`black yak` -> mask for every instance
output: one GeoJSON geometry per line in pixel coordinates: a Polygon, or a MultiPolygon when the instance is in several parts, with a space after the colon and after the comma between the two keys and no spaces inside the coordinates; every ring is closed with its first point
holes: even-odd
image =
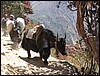
{"type": "Polygon", "coordinates": [[[57,40],[59,39],[55,36],[54,35],[52,31],[43,27],[44,26],[39,25],[33,28],[29,29],[28,29],[25,31],[23,39],[21,45],[23,49],[27,50],[28,56],[29,59],[31,57],[30,50],[31,50],[38,53],[39,52],[41,60],[43,57],[44,61],[44,64],[48,64],[48,61],[47,60],[50,55],[50,50],[53,46],[55,48],[57,44],[57,47],[58,45],[57,50],[63,54],[61,55],[66,55],[65,46],[65,42],[66,44],[65,40],[62,39],[66,39],[65,38],[57,40]]]}

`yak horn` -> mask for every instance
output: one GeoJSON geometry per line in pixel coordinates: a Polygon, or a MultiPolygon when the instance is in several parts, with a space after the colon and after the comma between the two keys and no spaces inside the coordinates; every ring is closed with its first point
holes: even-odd
{"type": "Polygon", "coordinates": [[[65,40],[66,38],[66,32],[65,34],[65,40]]]}
{"type": "Polygon", "coordinates": [[[56,47],[56,56],[58,56],[58,31],[57,34],[57,41],[55,45],[56,47]]]}
{"type": "Polygon", "coordinates": [[[58,40],[58,31],[57,33],[57,42],[58,40]]]}

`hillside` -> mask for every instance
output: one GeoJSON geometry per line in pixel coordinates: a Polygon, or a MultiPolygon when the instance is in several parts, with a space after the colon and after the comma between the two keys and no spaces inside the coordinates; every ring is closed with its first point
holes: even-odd
{"type": "Polygon", "coordinates": [[[32,51],[31,52],[32,57],[29,60],[27,57],[27,53],[24,49],[23,50],[19,44],[19,49],[13,48],[12,49],[13,43],[10,39],[10,36],[9,35],[5,37],[6,36],[2,36],[3,32],[1,30],[1,75],[72,75],[77,71],[73,69],[75,69],[75,66],[74,66],[68,62],[66,61],[60,61],[59,59],[55,58],[50,55],[49,59],[48,57],[48,62],[49,62],[48,66],[44,65],[40,58],[39,57],[39,53],[36,53],[32,51]]]}
{"type": "MultiPolygon", "coordinates": [[[[60,8],[57,8],[58,1],[30,1],[32,6],[32,8],[34,12],[34,14],[29,14],[28,17],[29,18],[33,20],[35,22],[39,22],[43,23],[46,27],[47,28],[51,30],[55,33],[56,36],[57,32],[59,33],[59,37],[64,37],[65,33],[65,31],[67,36],[66,40],[67,42],[73,44],[77,39],[78,41],[78,35],[76,29],[76,21],[75,23],[76,19],[76,10],[75,12],[71,11],[68,9],[67,8],[65,4],[62,4],[60,8]]],[[[64,0],[63,3],[65,2],[64,0]]]]}

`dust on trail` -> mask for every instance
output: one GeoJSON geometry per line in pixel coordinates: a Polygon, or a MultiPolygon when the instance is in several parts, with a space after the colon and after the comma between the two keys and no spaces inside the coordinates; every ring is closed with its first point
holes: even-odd
{"type": "MultiPolygon", "coordinates": [[[[66,61],[61,61],[51,56],[49,57],[48,62],[49,63],[48,66],[44,65],[42,61],[41,61],[39,57],[39,53],[34,53],[36,52],[31,51],[31,57],[32,55],[31,59],[28,59],[27,56],[27,52],[23,49],[22,49],[20,45],[19,49],[12,49],[13,42],[11,42],[9,35],[7,37],[3,36],[2,35],[2,31],[1,33],[1,75],[73,75],[74,71],[78,70],[77,69],[66,61]]],[[[77,74],[76,72],[75,74],[77,74]]]]}

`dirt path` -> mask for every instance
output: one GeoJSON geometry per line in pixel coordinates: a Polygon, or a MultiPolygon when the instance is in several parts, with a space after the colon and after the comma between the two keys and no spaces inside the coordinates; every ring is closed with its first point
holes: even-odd
{"type": "MultiPolygon", "coordinates": [[[[32,51],[31,52],[32,57],[31,59],[27,59],[27,52],[20,47],[20,48],[16,50],[17,49],[12,49],[11,47],[13,43],[11,41],[9,36],[6,37],[2,36],[2,31],[1,34],[1,75],[73,75],[74,71],[78,70],[77,69],[66,61],[61,61],[55,58],[50,56],[48,60],[49,63],[48,66],[45,66],[41,60],[40,61],[39,54],[32,51]]],[[[77,74],[76,72],[75,74],[77,74]]]]}

